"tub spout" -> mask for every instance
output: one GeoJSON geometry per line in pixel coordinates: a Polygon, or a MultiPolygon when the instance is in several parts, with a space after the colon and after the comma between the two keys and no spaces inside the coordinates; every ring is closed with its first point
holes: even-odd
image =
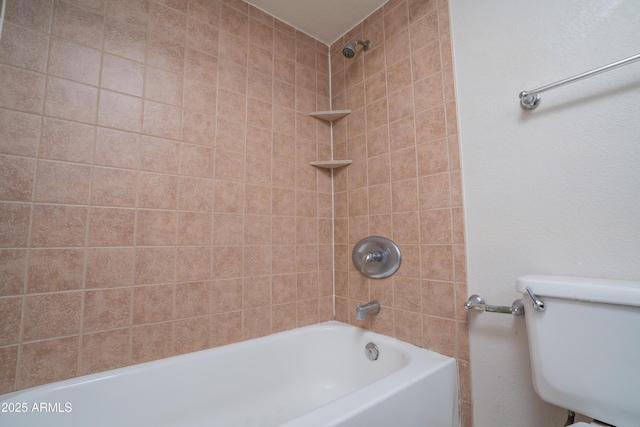
{"type": "Polygon", "coordinates": [[[379,313],[380,309],[380,305],[377,301],[373,300],[363,305],[359,302],[356,311],[356,320],[365,320],[367,316],[372,315],[379,313]]]}

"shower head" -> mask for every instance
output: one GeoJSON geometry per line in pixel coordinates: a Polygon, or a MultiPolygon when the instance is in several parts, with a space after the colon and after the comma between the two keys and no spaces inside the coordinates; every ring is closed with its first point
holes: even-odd
{"type": "Polygon", "coordinates": [[[370,41],[368,40],[364,41],[360,40],[356,40],[349,43],[344,46],[342,52],[345,57],[349,59],[354,57],[356,52],[356,46],[359,44],[363,46],[363,50],[366,51],[370,48],[370,41]]]}

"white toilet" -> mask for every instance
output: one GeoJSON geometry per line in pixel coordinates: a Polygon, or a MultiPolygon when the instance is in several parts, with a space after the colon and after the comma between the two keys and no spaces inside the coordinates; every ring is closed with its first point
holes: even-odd
{"type": "Polygon", "coordinates": [[[545,401],[587,416],[596,420],[593,424],[577,423],[572,426],[612,425],[616,427],[640,427],[640,281],[625,281],[556,276],[533,275],[519,278],[516,287],[524,296],[526,322],[529,341],[533,382],[537,394],[545,401]]]}

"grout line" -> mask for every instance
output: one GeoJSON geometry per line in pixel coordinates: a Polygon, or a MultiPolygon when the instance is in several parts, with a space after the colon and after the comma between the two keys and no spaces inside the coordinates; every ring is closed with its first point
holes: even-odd
{"type": "MultiPolygon", "coordinates": [[[[335,245],[335,221],[336,217],[335,212],[335,169],[330,169],[331,185],[331,235],[332,257],[331,261],[332,269],[332,300],[333,320],[336,320],[337,315],[336,310],[336,290],[335,245]]],[[[329,45],[327,54],[328,70],[329,102],[329,109],[331,110],[333,105],[332,78],[331,68],[332,64],[331,48],[329,45]]],[[[330,122],[330,145],[331,159],[334,160],[334,137],[333,122],[330,122]]]]}

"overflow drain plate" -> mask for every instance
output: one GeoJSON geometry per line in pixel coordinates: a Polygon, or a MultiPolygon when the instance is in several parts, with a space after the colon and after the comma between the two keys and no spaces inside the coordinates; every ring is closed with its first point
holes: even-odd
{"type": "Polygon", "coordinates": [[[369,359],[373,361],[377,360],[379,356],[379,350],[377,346],[374,343],[370,342],[365,347],[365,352],[368,358],[369,359]]]}

